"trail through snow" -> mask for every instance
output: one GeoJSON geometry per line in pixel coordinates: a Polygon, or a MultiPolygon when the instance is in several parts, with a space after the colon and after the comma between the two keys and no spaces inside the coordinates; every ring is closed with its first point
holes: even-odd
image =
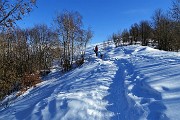
{"type": "MultiPolygon", "coordinates": [[[[148,47],[136,46],[129,46],[116,48],[111,46],[103,50],[104,55],[102,60],[94,55],[92,46],[88,48],[86,56],[86,61],[82,66],[62,75],[58,69],[53,70],[44,80],[45,81],[37,85],[37,87],[29,89],[26,93],[13,100],[13,98],[9,103],[9,107],[5,108],[1,105],[0,110],[0,120],[23,120],[21,119],[30,120],[74,120],[110,120],[108,119],[117,120],[170,120],[168,119],[176,120],[180,119],[180,114],[177,110],[180,106],[180,53],[173,53],[156,50],[148,47]]],[[[98,45],[101,50],[103,45],[98,45]]]]}

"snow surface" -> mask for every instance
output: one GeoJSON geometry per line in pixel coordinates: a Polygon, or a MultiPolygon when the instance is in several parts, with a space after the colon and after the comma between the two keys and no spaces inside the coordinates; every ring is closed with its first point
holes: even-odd
{"type": "MultiPolygon", "coordinates": [[[[102,50],[102,45],[99,44],[100,49],[104,54],[103,59],[97,58],[93,52],[93,46],[87,48],[86,61],[82,66],[71,71],[63,75],[60,72],[58,67],[53,67],[53,71],[44,79],[44,82],[40,83],[34,88],[29,89],[27,92],[15,99],[11,99],[7,108],[3,107],[3,102],[1,103],[0,112],[0,120],[61,120],[110,120],[108,119],[118,120],[180,120],[180,114],[179,110],[180,106],[180,53],[160,51],[149,47],[137,46],[128,46],[115,48],[113,45],[102,50]]],[[[12,95],[8,97],[13,98],[12,95]]]]}

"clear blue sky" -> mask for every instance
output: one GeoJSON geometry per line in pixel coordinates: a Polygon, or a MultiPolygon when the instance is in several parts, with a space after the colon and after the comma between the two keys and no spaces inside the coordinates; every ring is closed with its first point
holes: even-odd
{"type": "Polygon", "coordinates": [[[53,22],[53,19],[58,11],[59,12],[60,12],[64,10],[77,11],[83,16],[83,21],[85,29],[89,26],[91,27],[94,33],[94,36],[91,42],[91,43],[95,43],[103,41],[107,39],[112,33],[116,32],[121,31],[125,28],[128,28],[133,24],[142,20],[150,20],[153,14],[156,9],[160,8],[164,10],[168,10],[171,6],[172,1],[170,0],[37,0],[37,8],[34,8],[32,12],[28,15],[25,16],[23,20],[17,23],[19,27],[24,28],[31,27],[35,25],[36,24],[46,24],[50,27],[53,22]]]}

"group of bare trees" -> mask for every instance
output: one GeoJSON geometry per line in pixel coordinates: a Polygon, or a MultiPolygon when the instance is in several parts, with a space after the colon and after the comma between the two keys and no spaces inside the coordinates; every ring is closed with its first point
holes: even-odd
{"type": "Polygon", "coordinates": [[[88,30],[84,30],[83,27],[82,20],[82,16],[77,12],[64,11],[63,13],[58,14],[54,20],[56,28],[56,31],[57,33],[62,46],[63,55],[59,57],[61,57],[61,64],[62,64],[65,71],[69,70],[72,66],[74,62],[80,59],[84,60],[83,56],[84,56],[87,44],[89,42],[93,35],[91,30],[89,27],[88,30]]]}
{"type": "Polygon", "coordinates": [[[0,89],[0,99],[9,94],[15,91],[25,88],[30,87],[35,83],[40,82],[40,78],[39,73],[43,70],[48,70],[52,66],[52,62],[56,59],[60,60],[63,70],[67,71],[71,69],[74,63],[78,63],[82,64],[84,61],[84,57],[85,51],[87,44],[93,36],[91,29],[88,28],[87,30],[83,29],[82,16],[77,12],[73,12],[65,11],[61,13],[57,14],[53,22],[55,24],[51,28],[43,24],[35,26],[31,28],[23,29],[16,27],[16,21],[20,20],[26,14],[30,12],[32,8],[36,1],[34,0],[18,0],[16,1],[0,0],[0,89]]]}
{"type": "Polygon", "coordinates": [[[180,49],[180,1],[178,0],[177,0],[173,2],[171,9],[167,12],[166,13],[159,9],[155,11],[151,21],[144,20],[139,23],[136,23],[131,26],[129,30],[126,29],[121,32],[123,33],[114,34],[112,35],[112,39],[114,42],[116,46],[122,45],[124,43],[132,44],[136,44],[137,42],[145,46],[149,45],[153,45],[157,48],[161,50],[172,51],[179,51],[180,49]]]}
{"type": "Polygon", "coordinates": [[[55,33],[49,29],[46,25],[39,25],[29,29],[25,29],[25,30],[17,28],[7,32],[5,31],[1,33],[0,38],[0,73],[1,91],[0,91],[2,95],[7,94],[16,90],[18,90],[22,87],[26,87],[27,86],[22,86],[24,79],[23,79],[25,75],[30,74],[38,74],[41,70],[48,69],[51,65],[51,63],[53,59],[53,53],[55,40],[57,40],[55,33]]]}
{"type": "Polygon", "coordinates": [[[25,63],[27,58],[26,54],[28,50],[27,39],[26,31],[20,30],[19,29],[13,30],[15,29],[16,21],[21,20],[24,15],[29,13],[32,9],[34,6],[36,2],[36,0],[18,0],[14,1],[4,0],[0,0],[0,89],[0,99],[4,97],[6,95],[15,90],[20,89],[20,84],[19,86],[22,77],[23,71],[27,70],[29,66],[25,63]]]}

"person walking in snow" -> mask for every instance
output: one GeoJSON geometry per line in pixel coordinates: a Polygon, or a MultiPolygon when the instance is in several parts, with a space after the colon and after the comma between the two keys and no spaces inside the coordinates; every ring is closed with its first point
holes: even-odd
{"type": "Polygon", "coordinates": [[[98,47],[97,44],[94,50],[94,51],[96,54],[97,57],[98,55],[98,47]]]}

